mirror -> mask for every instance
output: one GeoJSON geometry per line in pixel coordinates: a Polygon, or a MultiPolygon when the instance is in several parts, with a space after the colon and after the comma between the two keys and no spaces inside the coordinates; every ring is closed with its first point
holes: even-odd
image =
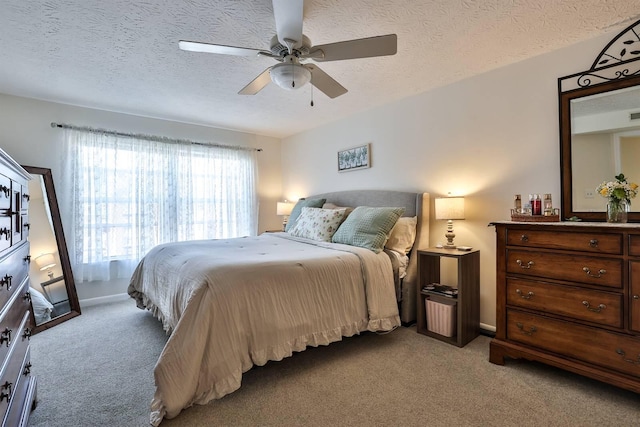
{"type": "MultiPolygon", "coordinates": [[[[633,45],[640,42],[637,37],[628,36],[629,32],[640,30],[640,20],[623,31],[606,46],[596,59],[590,70],[559,79],[561,187],[562,218],[567,219],[575,216],[584,221],[605,221],[606,199],[596,192],[596,188],[604,181],[612,181],[616,175],[623,173],[630,182],[640,183],[640,51],[633,45]]],[[[629,222],[640,222],[640,198],[631,199],[631,210],[628,216],[629,222]]]]}
{"type": "Polygon", "coordinates": [[[33,177],[29,182],[29,217],[30,227],[29,234],[31,262],[30,267],[30,275],[32,299],[32,315],[35,326],[34,333],[47,329],[76,316],[80,315],[80,308],[63,231],[51,170],[46,168],[22,166],[33,177]]]}

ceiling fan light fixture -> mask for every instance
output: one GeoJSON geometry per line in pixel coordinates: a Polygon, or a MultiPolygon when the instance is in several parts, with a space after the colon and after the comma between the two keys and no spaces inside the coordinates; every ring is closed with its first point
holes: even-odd
{"type": "Polygon", "coordinates": [[[283,63],[274,66],[270,70],[270,75],[271,79],[275,84],[284,89],[291,90],[299,89],[311,81],[311,71],[299,64],[283,63]]]}

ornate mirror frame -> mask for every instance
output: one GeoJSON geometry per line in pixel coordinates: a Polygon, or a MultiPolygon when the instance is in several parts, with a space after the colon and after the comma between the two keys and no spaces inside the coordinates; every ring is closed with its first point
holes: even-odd
{"type": "Polygon", "coordinates": [[[22,166],[26,171],[34,175],[41,175],[43,180],[46,196],[45,202],[48,202],[51,216],[52,225],[57,245],[61,268],[69,301],[70,311],[54,318],[48,321],[35,326],[33,334],[48,329],[81,314],[80,306],[78,298],[63,230],[61,218],[51,170],[46,168],[27,166],[22,166]]]}
{"type": "MultiPolygon", "coordinates": [[[[640,20],[625,29],[609,42],[596,58],[591,69],[558,79],[560,130],[561,195],[562,215],[563,219],[575,217],[588,221],[605,221],[605,211],[599,212],[575,211],[573,203],[572,144],[571,113],[571,101],[584,97],[613,91],[640,85],[640,20]]],[[[640,222],[640,212],[629,212],[628,218],[630,222],[640,222]]]]}

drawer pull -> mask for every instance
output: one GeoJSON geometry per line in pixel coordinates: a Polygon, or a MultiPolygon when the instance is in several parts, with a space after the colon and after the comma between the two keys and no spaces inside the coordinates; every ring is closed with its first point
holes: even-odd
{"type": "Polygon", "coordinates": [[[522,234],[524,235],[521,235],[521,241],[524,242],[528,242],[529,240],[528,236],[526,234],[522,234]]]}
{"type": "Polygon", "coordinates": [[[525,295],[520,289],[516,289],[516,292],[521,298],[529,300],[534,294],[532,291],[530,291],[525,295]]]}
{"type": "Polygon", "coordinates": [[[25,229],[30,230],[30,223],[24,223],[23,226],[23,228],[27,228],[25,229]]]}
{"type": "Polygon", "coordinates": [[[518,322],[517,321],[516,325],[521,331],[522,333],[526,335],[531,336],[537,331],[537,328],[534,326],[530,327],[528,332],[524,330],[524,326],[522,323],[518,322]]]}
{"type": "Polygon", "coordinates": [[[629,363],[636,364],[640,364],[640,355],[637,356],[636,360],[627,358],[625,352],[621,349],[616,349],[616,353],[620,355],[624,361],[629,363]]]}
{"type": "Polygon", "coordinates": [[[28,194],[24,194],[22,195],[23,199],[25,199],[28,203],[30,200],[30,195],[28,194]]]}
{"type": "Polygon", "coordinates": [[[6,342],[6,346],[9,347],[11,342],[11,334],[12,330],[8,328],[4,328],[6,329],[0,334],[0,345],[1,345],[6,342]]]}
{"type": "Polygon", "coordinates": [[[9,198],[11,194],[11,190],[9,187],[2,185],[0,185],[0,192],[3,193],[4,193],[5,198],[9,198]]]}
{"type": "Polygon", "coordinates": [[[598,240],[596,239],[591,239],[589,242],[589,246],[593,248],[597,248],[598,246],[598,240]]]}
{"type": "Polygon", "coordinates": [[[598,313],[602,311],[602,310],[606,308],[606,305],[604,304],[599,304],[598,307],[595,308],[591,307],[589,302],[585,300],[586,301],[582,301],[582,304],[590,311],[598,313]]]}
{"type": "Polygon", "coordinates": [[[25,366],[25,367],[23,371],[23,375],[27,376],[30,375],[31,371],[32,364],[29,361],[25,366]]]}
{"type": "Polygon", "coordinates": [[[11,286],[12,276],[8,275],[6,275],[1,279],[0,280],[0,288],[6,285],[7,286],[7,290],[11,290],[11,286]]]}
{"type": "Polygon", "coordinates": [[[587,267],[583,267],[583,271],[585,272],[587,276],[595,278],[601,278],[603,274],[607,273],[606,272],[606,270],[602,269],[601,268],[598,272],[598,274],[592,274],[590,269],[587,267]]]}
{"type": "Polygon", "coordinates": [[[23,299],[29,302],[31,302],[32,298],[31,300],[31,295],[29,291],[28,291],[23,295],[23,299]]]}
{"type": "Polygon", "coordinates": [[[24,329],[23,336],[22,334],[23,339],[25,339],[29,340],[32,335],[32,331],[31,328],[28,327],[24,329]]]}
{"type": "Polygon", "coordinates": [[[12,393],[12,389],[13,383],[6,381],[2,386],[2,391],[0,394],[0,401],[4,400],[6,399],[8,403],[9,401],[10,403],[12,393]],[[8,389],[8,394],[7,392],[8,389]]]}
{"type": "Polygon", "coordinates": [[[534,262],[533,261],[529,261],[526,265],[523,265],[523,261],[519,259],[517,259],[516,262],[522,269],[530,269],[534,264],[534,262]]]}
{"type": "Polygon", "coordinates": [[[4,235],[5,236],[5,240],[9,240],[11,236],[11,230],[5,227],[4,226],[1,230],[0,228],[0,236],[4,235]]]}
{"type": "Polygon", "coordinates": [[[638,295],[633,295],[633,299],[636,300],[640,299],[640,296],[638,295]]]}

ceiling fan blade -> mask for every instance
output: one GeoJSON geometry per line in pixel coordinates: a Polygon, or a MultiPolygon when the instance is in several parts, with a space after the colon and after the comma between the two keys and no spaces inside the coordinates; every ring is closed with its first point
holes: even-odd
{"type": "Polygon", "coordinates": [[[283,46],[294,48],[300,47],[302,43],[303,12],[304,0],[273,0],[273,10],[275,19],[277,35],[278,39],[283,46]]]}
{"type": "Polygon", "coordinates": [[[271,82],[270,71],[272,67],[269,67],[259,75],[252,81],[241,90],[237,93],[243,95],[254,95],[264,88],[267,84],[271,82]]]}
{"type": "Polygon", "coordinates": [[[238,56],[252,56],[263,55],[272,56],[272,52],[256,49],[230,46],[197,42],[180,40],[179,43],[179,48],[182,50],[188,51],[210,53],[231,55],[238,56]]]}
{"type": "Polygon", "coordinates": [[[386,35],[352,40],[321,45],[312,47],[310,53],[305,56],[319,62],[382,56],[397,54],[397,34],[386,35]]]}
{"type": "Polygon", "coordinates": [[[311,64],[305,64],[304,67],[311,71],[312,75],[310,83],[315,87],[331,98],[335,98],[348,92],[347,89],[315,65],[311,64]]]}

